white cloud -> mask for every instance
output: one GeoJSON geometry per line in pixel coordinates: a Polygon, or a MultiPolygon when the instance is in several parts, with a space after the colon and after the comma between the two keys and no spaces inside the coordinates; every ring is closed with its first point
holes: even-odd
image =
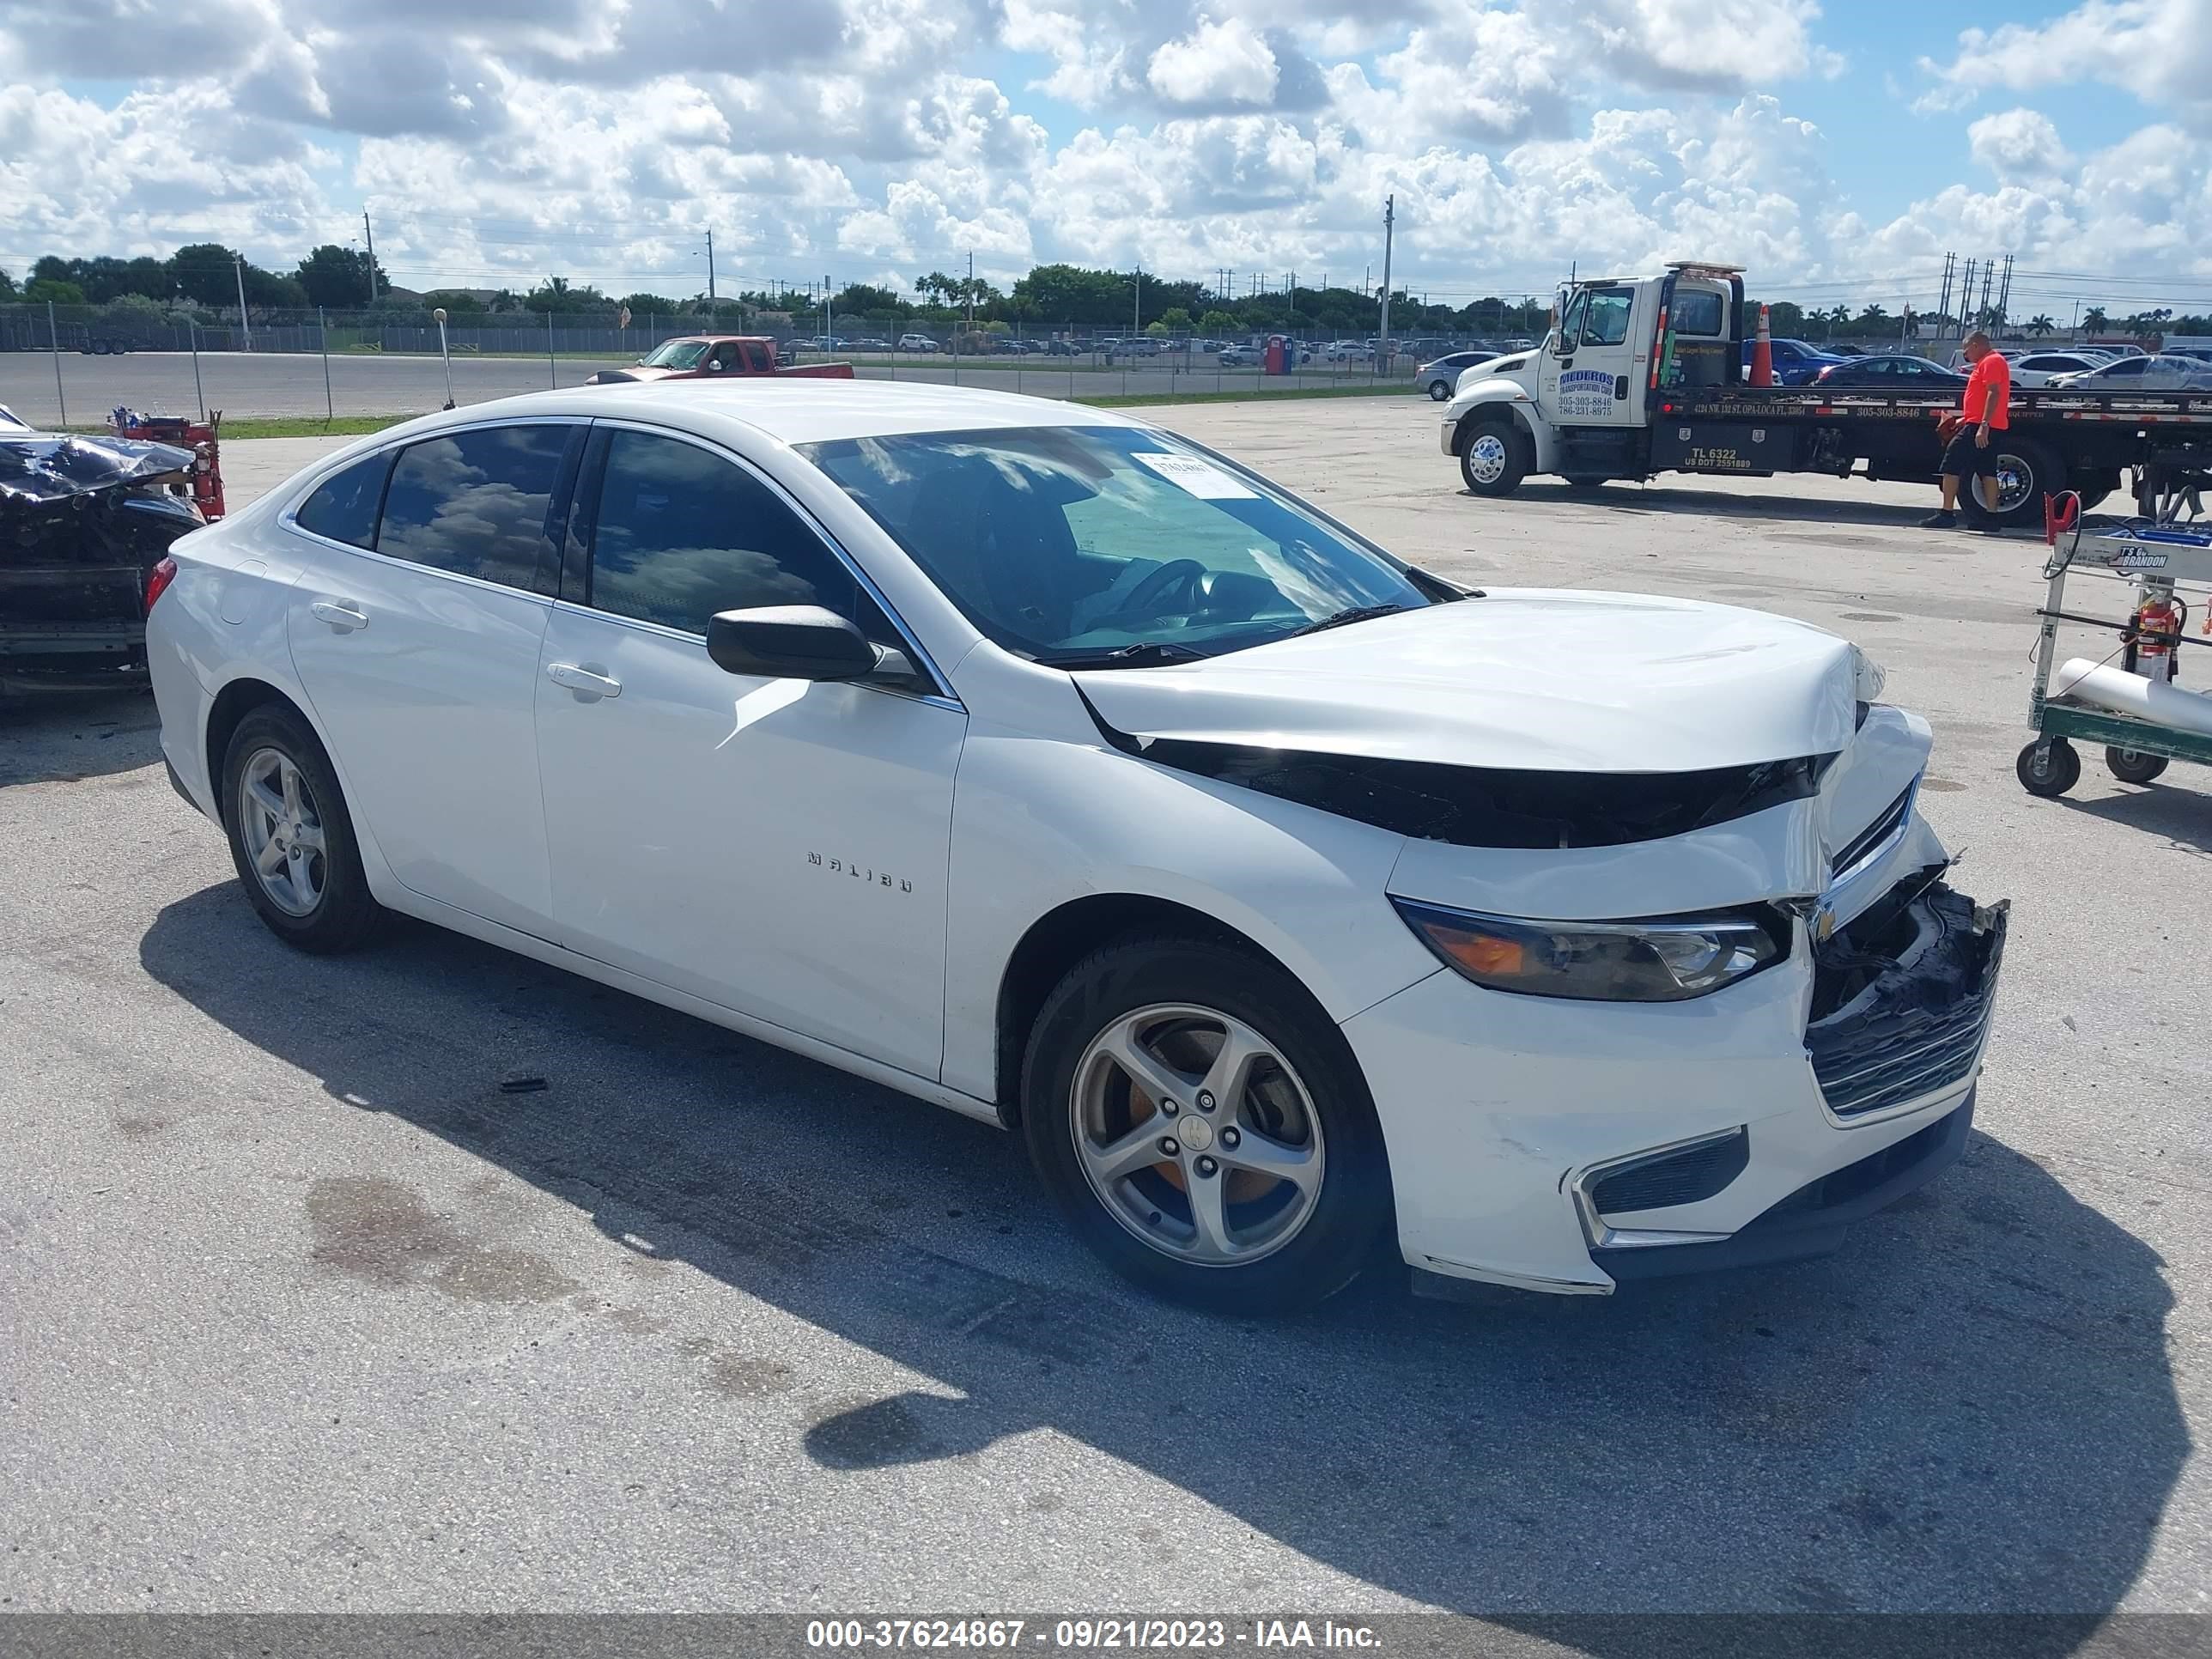
{"type": "Polygon", "coordinates": [[[1278,62],[1267,44],[1249,24],[1237,17],[1222,23],[1203,16],[1192,33],[1162,45],[1152,56],[1146,77],[1152,90],[1169,103],[1185,106],[1265,105],[1273,97],[1279,77],[1278,62]]]}
{"type": "Polygon", "coordinates": [[[2196,268],[2211,258],[2212,207],[2202,106],[2180,93],[2205,84],[2209,0],[2089,0],[2056,21],[1964,36],[1958,64],[1929,66],[1923,103],[1994,87],[2097,76],[2174,88],[2172,122],[2081,154],[2036,109],[1934,114],[1916,136],[1927,173],[1960,181],[1909,202],[1843,200],[1820,131],[1793,112],[1794,84],[1839,69],[1811,0],[1372,0],[1349,15],[1339,0],[480,0],[459,14],[443,0],[210,0],[190,17],[137,0],[8,0],[0,27],[0,264],[48,252],[139,253],[215,237],[283,268],[316,241],[345,239],[366,197],[385,264],[404,284],[527,285],[554,271],[619,291],[701,289],[705,228],[714,228],[721,283],[849,277],[906,283],[932,267],[1007,275],[1050,258],[1203,276],[1220,268],[1351,281],[1379,262],[1381,199],[1398,197],[1398,270],[1442,291],[1546,289],[1565,270],[1698,256],[1745,263],[1759,282],[1907,284],[1939,267],[1944,252],[2016,251],[2023,269],[2196,268]],[[1082,130],[1050,135],[1026,108],[1031,92],[980,71],[1027,54],[1050,95],[1092,112],[1082,130]],[[110,104],[64,89],[59,81],[100,72],[137,82],[110,104]]]}
{"type": "Polygon", "coordinates": [[[1957,55],[1948,64],[1926,64],[1923,66],[1959,94],[1970,97],[1977,87],[1993,84],[2018,91],[2081,82],[2100,82],[2128,92],[2144,102],[2183,112],[2196,125],[2212,123],[2212,0],[2087,0],[2066,14],[2041,24],[2007,23],[1992,31],[1968,29],[1960,33],[1957,55]]]}

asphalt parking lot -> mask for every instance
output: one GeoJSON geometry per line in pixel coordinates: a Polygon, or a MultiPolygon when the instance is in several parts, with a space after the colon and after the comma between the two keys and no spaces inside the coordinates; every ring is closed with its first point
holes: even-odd
{"type": "MultiPolygon", "coordinates": [[[[33,352],[0,352],[0,403],[33,423],[98,423],[119,404],[143,412],[190,414],[204,405],[236,417],[323,417],[427,413],[442,408],[447,396],[446,368],[435,356],[337,354],[328,359],[328,391],[321,356],[283,354],[202,353],[197,373],[187,352],[140,352],[120,356],[62,353],[58,397],[53,357],[33,352]]],[[[1315,362],[1294,375],[1268,378],[1254,371],[1221,370],[1212,356],[1140,358],[1106,367],[1101,359],[899,357],[867,354],[851,358],[859,376],[975,385],[1051,398],[1289,391],[1312,386],[1372,383],[1368,368],[1315,362]]],[[[455,356],[451,366],[453,397],[460,404],[583,383],[592,373],[630,360],[612,354],[600,359],[455,356]]],[[[1413,363],[1399,377],[1411,398],[1413,363]]]]}
{"type": "MultiPolygon", "coordinates": [[[[1119,1285],[1063,1237],[1009,1137],[621,994],[415,925],[343,960],[289,954],[252,919],[220,839],[164,783],[147,699],[0,708],[0,1607],[143,1609],[1459,1610],[1514,1626],[1561,1610],[2194,1610],[2212,1607],[2212,1483],[2193,1440],[2212,1417],[2212,1014],[2204,994],[2212,775],[2180,765],[2148,788],[2114,784],[2094,756],[2072,798],[2035,801],[2016,784],[2041,544],[1914,530],[1927,492],[1856,482],[1734,481],[1577,494],[1541,481],[1503,504],[1463,495],[1427,404],[1407,399],[1165,410],[1160,418],[1285,479],[1401,553],[1480,582],[1658,589],[1774,609],[1858,638],[1938,735],[1924,807],[1964,862],[1957,885],[2016,903],[2002,1004],[1966,1163],[1820,1262],[1585,1299],[1486,1293],[1472,1306],[1416,1302],[1380,1274],[1301,1322],[1227,1322],[1159,1306],[1119,1285]]],[[[303,458],[301,444],[227,450],[235,503],[303,458]]]]}

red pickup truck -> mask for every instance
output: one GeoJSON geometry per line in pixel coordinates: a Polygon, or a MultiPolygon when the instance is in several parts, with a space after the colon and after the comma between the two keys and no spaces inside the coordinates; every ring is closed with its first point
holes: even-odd
{"type": "Polygon", "coordinates": [[[779,364],[775,341],[770,337],[693,336],[669,338],[632,367],[599,371],[586,383],[600,385],[651,382],[671,380],[768,376],[853,379],[853,365],[844,362],[789,366],[779,364]]]}

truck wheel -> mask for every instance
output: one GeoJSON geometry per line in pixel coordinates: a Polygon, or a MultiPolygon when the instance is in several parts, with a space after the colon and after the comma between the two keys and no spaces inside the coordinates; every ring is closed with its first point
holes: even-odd
{"type": "Polygon", "coordinates": [[[1522,440],[1509,422],[1489,421],[1474,427],[1460,450],[1462,476],[1468,489],[1480,496],[1499,497],[1511,495],[1526,475],[1527,465],[1522,440]]]}
{"type": "Polygon", "coordinates": [[[2168,757],[2109,745],[2106,750],[2106,763],[2112,775],[2119,781],[2134,784],[2147,784],[2160,776],[2168,767],[2168,757]]]}
{"type": "Polygon", "coordinates": [[[1964,481],[1960,496],[1968,523],[1977,526],[1994,525],[2001,528],[2040,527],[2043,521],[2045,495],[2056,495],[2068,488],[2066,465],[2040,443],[2008,433],[1992,434],[1991,442],[1998,478],[1997,508],[1993,515],[1982,505],[1979,478],[1964,481]]]}
{"type": "Polygon", "coordinates": [[[2016,763],[2016,774],[2023,787],[2033,795],[2048,799],[2064,795],[2079,780],[2082,766],[2078,754],[2065,738],[2055,738],[2030,743],[2021,750],[2016,763]]]}

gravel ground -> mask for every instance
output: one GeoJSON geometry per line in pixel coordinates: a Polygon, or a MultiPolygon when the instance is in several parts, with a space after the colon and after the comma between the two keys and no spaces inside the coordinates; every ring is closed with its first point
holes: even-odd
{"type": "MultiPolygon", "coordinates": [[[[1218,1322],[1153,1304],[1110,1280],[1060,1234],[1011,1139],[645,1003],[418,926],[344,960],[289,954],[252,920],[218,836],[165,787],[149,701],[121,697],[0,710],[0,1608],[140,1609],[1458,1609],[1512,1626],[1559,1609],[2204,1609],[2212,1582],[2212,1488],[2191,1431],[2208,1420],[2208,1017],[2202,959],[2212,807],[2191,768],[2146,789],[2113,784],[2094,757],[2072,799],[2034,801],[2015,784],[2039,545],[1915,531],[1923,491],[1783,479],[1471,500],[1436,447],[1432,412],[1412,402],[1186,409],[1163,418],[1297,484],[1401,552],[1481,580],[1660,589],[1757,605],[1848,631],[1889,667],[1891,695],[1936,725],[1926,809],[1965,860],[1960,886],[2017,901],[2004,995],[1966,1163],[1820,1262],[1589,1299],[1484,1292],[1472,1306],[1414,1302],[1386,1274],[1292,1323],[1218,1322]]],[[[266,486],[312,447],[230,447],[234,500],[266,486]]]]}

